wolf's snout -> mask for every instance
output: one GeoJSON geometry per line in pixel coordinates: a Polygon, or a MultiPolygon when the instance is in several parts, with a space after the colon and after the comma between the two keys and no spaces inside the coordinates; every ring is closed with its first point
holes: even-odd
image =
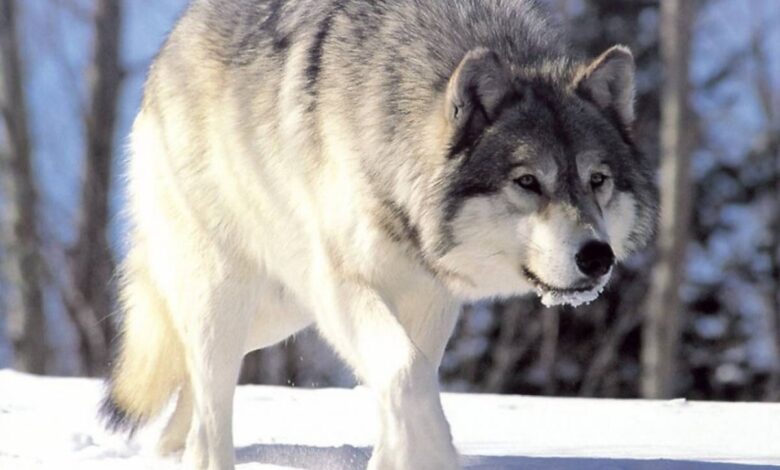
{"type": "Polygon", "coordinates": [[[580,250],[576,256],[576,263],[581,272],[587,276],[595,278],[603,276],[609,271],[615,260],[614,254],[610,246],[606,243],[599,241],[588,241],[580,250]]]}

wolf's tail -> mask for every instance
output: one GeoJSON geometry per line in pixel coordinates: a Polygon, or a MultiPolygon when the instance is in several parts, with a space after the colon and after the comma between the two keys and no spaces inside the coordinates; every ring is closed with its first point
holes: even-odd
{"type": "Polygon", "coordinates": [[[123,314],[121,332],[117,352],[107,384],[107,392],[101,407],[101,413],[109,430],[116,432],[133,432],[159,413],[171,397],[186,379],[186,370],[183,345],[178,332],[174,327],[166,304],[146,269],[135,262],[131,255],[128,259],[123,275],[120,297],[123,314]]]}

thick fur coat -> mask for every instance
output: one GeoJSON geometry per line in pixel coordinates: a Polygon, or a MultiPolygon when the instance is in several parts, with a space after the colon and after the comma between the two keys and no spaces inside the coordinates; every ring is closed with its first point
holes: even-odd
{"type": "Polygon", "coordinates": [[[244,353],[277,343],[312,323],[377,396],[380,428],[369,468],[376,470],[458,469],[458,459],[438,397],[437,370],[462,302],[536,292],[548,303],[577,303],[594,299],[609,277],[613,262],[644,246],[653,231],[657,201],[652,172],[632,142],[634,64],[629,50],[617,46],[591,61],[572,57],[558,33],[531,2],[523,0],[196,0],[179,22],[151,68],[142,105],[132,131],[128,181],[131,219],[130,250],[122,271],[123,334],[104,407],[112,427],[133,428],[155,416],[174,395],[178,404],[159,446],[164,453],[184,449],[187,468],[232,469],[232,397],[244,353]]]}

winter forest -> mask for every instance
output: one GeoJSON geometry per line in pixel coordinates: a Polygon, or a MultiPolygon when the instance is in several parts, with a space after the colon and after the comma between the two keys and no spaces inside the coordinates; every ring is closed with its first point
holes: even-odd
{"type": "MultiPolygon", "coordinates": [[[[544,308],[535,296],[466,306],[440,370],[444,388],[451,391],[560,396],[673,398],[731,401],[780,401],[780,2],[773,0],[544,0],[543,5],[564,29],[575,51],[591,58],[615,43],[630,46],[637,61],[637,122],[634,132],[642,150],[657,163],[663,208],[655,246],[621,266],[601,297],[589,306],[544,308]]],[[[126,137],[139,104],[146,69],[169,30],[186,5],[186,0],[0,0],[0,355],[0,367],[44,375],[98,377],[105,374],[116,329],[115,267],[124,256],[123,183],[126,137]]],[[[313,330],[304,332],[281,345],[246,356],[241,382],[301,387],[352,386],[355,380],[313,330]]]]}

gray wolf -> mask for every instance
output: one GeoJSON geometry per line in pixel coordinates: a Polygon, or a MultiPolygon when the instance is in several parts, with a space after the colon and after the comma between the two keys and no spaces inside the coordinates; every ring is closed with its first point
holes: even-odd
{"type": "Polygon", "coordinates": [[[194,0],[151,66],[142,106],[132,129],[128,177],[129,252],[121,273],[122,336],[104,407],[111,428],[132,429],[155,417],[174,395],[177,404],[159,445],[162,453],[183,449],[188,468],[233,469],[232,398],[242,358],[247,352],[272,345],[313,324],[376,396],[380,425],[370,469],[458,469],[458,458],[438,395],[437,368],[463,302],[537,292],[547,304],[578,303],[594,299],[608,279],[614,263],[644,246],[653,232],[657,201],[652,171],[632,141],[630,128],[634,119],[634,61],[629,50],[618,45],[589,61],[573,56],[539,8],[527,0],[194,0]]]}

